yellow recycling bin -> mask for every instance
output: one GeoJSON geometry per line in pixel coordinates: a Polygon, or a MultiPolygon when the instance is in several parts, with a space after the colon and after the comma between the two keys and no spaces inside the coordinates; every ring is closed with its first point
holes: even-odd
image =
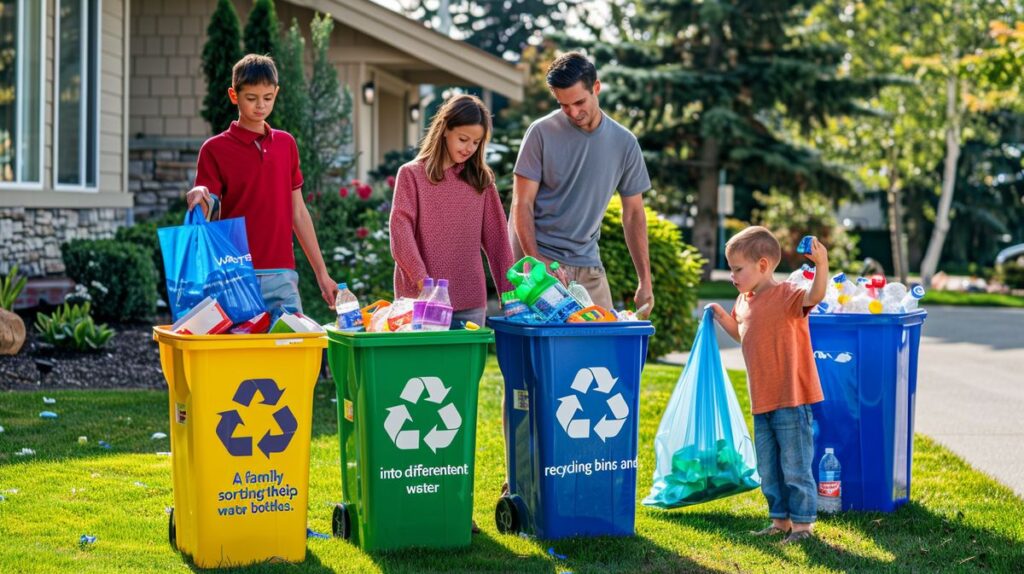
{"type": "Polygon", "coordinates": [[[162,370],[168,383],[174,506],[169,518],[169,541],[202,568],[235,566],[270,560],[297,562],[305,559],[312,396],[327,340],[323,333],[236,335],[177,335],[165,327],[154,327],[154,338],[159,344],[162,370]]]}

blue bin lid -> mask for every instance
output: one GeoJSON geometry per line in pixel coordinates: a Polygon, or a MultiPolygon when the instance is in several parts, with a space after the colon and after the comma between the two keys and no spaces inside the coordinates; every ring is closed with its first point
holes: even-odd
{"type": "Polygon", "coordinates": [[[923,324],[928,312],[923,309],[918,309],[909,313],[887,314],[853,313],[824,314],[818,313],[810,314],[809,319],[811,324],[846,326],[867,326],[900,325],[906,326],[923,324]]]}
{"type": "Polygon", "coordinates": [[[650,321],[602,322],[531,324],[527,324],[510,321],[500,316],[495,316],[487,318],[487,325],[496,332],[523,336],[544,337],[616,336],[650,336],[656,331],[650,321]]]}

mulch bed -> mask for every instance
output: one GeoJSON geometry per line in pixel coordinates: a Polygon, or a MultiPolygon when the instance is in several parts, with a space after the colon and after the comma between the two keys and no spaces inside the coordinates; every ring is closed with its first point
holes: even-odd
{"type": "Polygon", "coordinates": [[[98,388],[122,388],[166,389],[166,383],[160,366],[158,346],[152,338],[152,326],[140,324],[110,324],[117,334],[101,349],[93,352],[78,352],[54,348],[38,337],[31,322],[23,315],[26,323],[27,339],[17,356],[0,356],[0,390],[26,390],[98,388]]]}

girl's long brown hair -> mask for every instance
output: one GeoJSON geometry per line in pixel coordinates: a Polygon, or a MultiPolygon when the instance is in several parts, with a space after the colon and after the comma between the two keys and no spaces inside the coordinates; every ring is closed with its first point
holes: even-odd
{"type": "Polygon", "coordinates": [[[484,160],[484,154],[492,128],[490,111],[480,99],[471,95],[459,95],[446,101],[432,119],[429,130],[422,140],[419,153],[416,160],[424,163],[426,174],[432,183],[437,184],[444,179],[444,163],[447,153],[444,134],[451,129],[464,126],[481,125],[485,131],[479,146],[472,156],[465,162],[465,167],[458,176],[481,193],[495,181],[494,173],[484,160]]]}

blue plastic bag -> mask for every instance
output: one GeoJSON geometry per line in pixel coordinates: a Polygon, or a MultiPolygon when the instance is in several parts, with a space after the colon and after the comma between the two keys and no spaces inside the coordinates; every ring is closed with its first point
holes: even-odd
{"type": "Polygon", "coordinates": [[[704,313],[689,358],[673,392],[655,438],[656,465],[650,494],[642,501],[644,505],[671,508],[698,504],[757,488],[760,484],[753,444],[742,411],[722,363],[716,338],[712,311],[709,307],[704,313]]]}
{"type": "Polygon", "coordinates": [[[201,209],[193,208],[187,212],[183,226],[160,228],[158,232],[164,263],[169,304],[175,321],[208,296],[216,299],[234,325],[246,321],[266,310],[258,279],[255,274],[248,245],[244,218],[207,222],[201,209]]]}

